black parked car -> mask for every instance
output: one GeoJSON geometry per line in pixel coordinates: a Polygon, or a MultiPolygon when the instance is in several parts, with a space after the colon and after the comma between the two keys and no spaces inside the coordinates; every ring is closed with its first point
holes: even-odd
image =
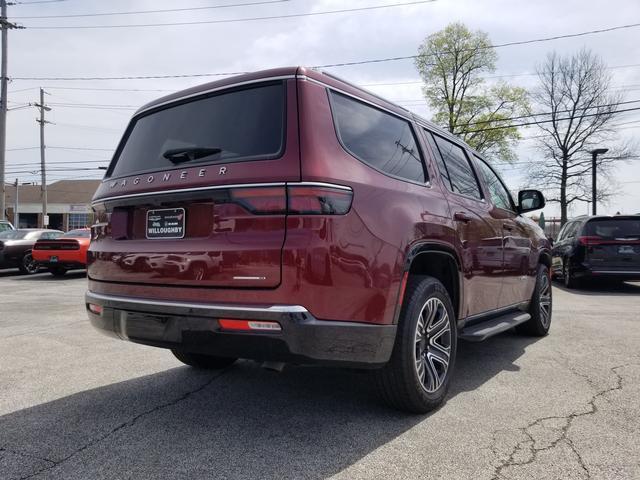
{"type": "Polygon", "coordinates": [[[566,223],[560,232],[552,250],[552,275],[563,279],[565,286],[569,288],[575,287],[580,280],[587,278],[606,278],[613,281],[640,280],[640,215],[620,216],[584,216],[575,218],[566,223]]]}
{"type": "Polygon", "coordinates": [[[64,234],[64,232],[56,230],[44,229],[19,229],[15,230],[8,230],[0,233],[0,269],[13,268],[19,268],[23,274],[29,274],[36,273],[40,267],[33,259],[31,253],[32,248],[36,241],[40,239],[55,239],[64,234]]]}

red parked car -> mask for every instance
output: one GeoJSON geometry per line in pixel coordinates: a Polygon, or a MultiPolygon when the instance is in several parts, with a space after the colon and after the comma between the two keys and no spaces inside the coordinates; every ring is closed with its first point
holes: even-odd
{"type": "Polygon", "coordinates": [[[87,253],[91,237],[90,228],[74,229],[66,233],[55,239],[40,239],[34,245],[32,253],[33,259],[37,262],[39,266],[46,267],[53,276],[64,276],[68,270],[75,269],[82,269],[86,268],[87,258],[87,253]]]}
{"type": "Polygon", "coordinates": [[[517,204],[489,164],[460,140],[398,106],[328,74],[294,67],[253,73],[200,86],[159,99],[141,108],[133,117],[92,203],[99,218],[89,250],[87,311],[93,325],[121,339],[171,349],[179,361],[199,368],[223,368],[239,358],[255,359],[277,368],[285,362],[373,368],[384,398],[394,407],[413,412],[426,412],[442,403],[452,376],[458,338],[477,342],[513,327],[528,334],[545,336],[551,323],[550,245],[539,227],[521,214],[545,205],[540,191],[520,191],[517,204]],[[181,268],[166,268],[174,261],[181,268]]]}

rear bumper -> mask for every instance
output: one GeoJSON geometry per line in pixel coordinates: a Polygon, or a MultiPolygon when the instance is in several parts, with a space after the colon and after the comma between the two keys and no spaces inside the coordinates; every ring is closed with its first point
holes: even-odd
{"type": "Polygon", "coordinates": [[[277,361],[290,363],[336,365],[360,367],[376,367],[385,364],[390,358],[395,339],[396,325],[376,325],[363,323],[317,320],[304,307],[292,305],[252,306],[161,301],[107,295],[87,292],[85,298],[89,318],[94,327],[114,337],[138,343],[164,348],[181,349],[189,352],[250,359],[261,361],[277,361]],[[283,329],[278,332],[235,332],[223,330],[218,322],[220,318],[250,320],[277,321],[283,329]],[[102,312],[98,315],[88,309],[89,304],[102,306],[102,312]]]}
{"type": "Polygon", "coordinates": [[[86,269],[87,265],[80,262],[74,261],[59,261],[55,262],[45,261],[38,261],[39,265],[46,268],[56,268],[54,267],[69,269],[86,269]]]}
{"type": "Polygon", "coordinates": [[[601,269],[585,268],[584,269],[576,270],[574,276],[580,278],[600,278],[617,279],[631,281],[636,280],[640,280],[640,269],[629,270],[601,269]]]}

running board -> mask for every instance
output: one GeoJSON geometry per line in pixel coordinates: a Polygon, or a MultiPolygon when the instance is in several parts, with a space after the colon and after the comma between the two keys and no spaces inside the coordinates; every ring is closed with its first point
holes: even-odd
{"type": "Polygon", "coordinates": [[[458,338],[473,342],[481,342],[488,338],[508,330],[529,320],[532,316],[528,313],[518,311],[505,314],[495,318],[464,328],[458,338]]]}

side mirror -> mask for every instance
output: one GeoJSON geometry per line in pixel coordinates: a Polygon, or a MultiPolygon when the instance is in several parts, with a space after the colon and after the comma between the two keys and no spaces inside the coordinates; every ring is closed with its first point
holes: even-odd
{"type": "Polygon", "coordinates": [[[543,195],[540,191],[536,190],[523,190],[518,192],[518,212],[523,213],[543,208],[545,205],[545,200],[543,195]]]}

